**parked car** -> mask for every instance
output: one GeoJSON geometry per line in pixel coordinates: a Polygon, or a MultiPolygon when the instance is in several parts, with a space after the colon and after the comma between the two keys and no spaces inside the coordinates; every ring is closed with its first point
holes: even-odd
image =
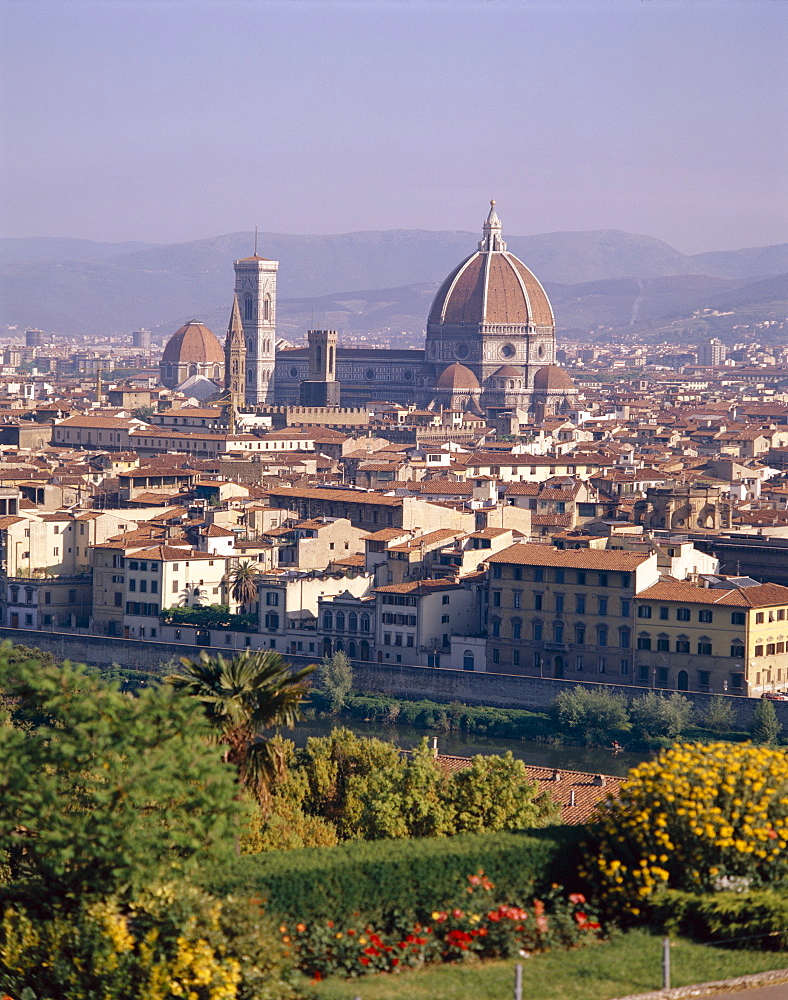
{"type": "Polygon", "coordinates": [[[788,701],[788,694],[784,693],[778,693],[774,692],[772,693],[765,693],[761,696],[763,698],[775,701],[788,701]]]}

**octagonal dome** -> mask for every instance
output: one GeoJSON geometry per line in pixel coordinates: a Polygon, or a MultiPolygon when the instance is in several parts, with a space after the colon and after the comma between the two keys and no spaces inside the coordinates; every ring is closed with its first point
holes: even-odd
{"type": "Polygon", "coordinates": [[[540,282],[524,263],[506,249],[506,245],[501,238],[501,225],[492,200],[490,212],[484,226],[483,237],[476,252],[459,264],[443,282],[434,300],[429,314],[428,325],[476,326],[480,324],[554,326],[554,318],[550,302],[540,282]]]}
{"type": "Polygon", "coordinates": [[[191,320],[175,332],[166,344],[162,357],[162,364],[205,363],[224,363],[224,351],[215,335],[203,324],[196,320],[191,320]]]}

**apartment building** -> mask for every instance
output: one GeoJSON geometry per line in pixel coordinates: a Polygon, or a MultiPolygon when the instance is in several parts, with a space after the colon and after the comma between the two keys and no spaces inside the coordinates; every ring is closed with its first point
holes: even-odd
{"type": "Polygon", "coordinates": [[[763,694],[788,690],[788,588],[774,583],[760,584],[749,578],[712,577],[700,583],[663,580],[638,594],[635,601],[635,682],[661,688],[739,694],[757,697],[763,694]]]}
{"type": "Polygon", "coordinates": [[[547,545],[518,543],[489,558],[487,664],[487,671],[562,678],[632,681],[634,596],[659,581],[656,553],[640,554],[594,549],[560,550],[547,545]]]}
{"type": "Polygon", "coordinates": [[[459,582],[444,580],[421,580],[375,588],[376,608],[376,642],[378,662],[431,667],[449,666],[453,635],[464,635],[473,630],[479,616],[477,590],[472,586],[473,576],[459,582]]]}
{"type": "Polygon", "coordinates": [[[187,545],[155,544],[139,537],[126,540],[108,541],[93,549],[93,627],[101,634],[131,638],[160,638],[160,614],[163,609],[176,606],[200,606],[225,603],[225,580],[227,557],[196,550],[187,545]]]}

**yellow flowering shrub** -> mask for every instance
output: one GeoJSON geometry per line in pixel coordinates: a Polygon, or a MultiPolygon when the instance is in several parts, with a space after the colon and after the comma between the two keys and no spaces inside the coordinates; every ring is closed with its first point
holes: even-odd
{"type": "Polygon", "coordinates": [[[723,742],[710,744],[677,744],[632,770],[620,790],[620,797],[604,805],[591,829],[592,839],[586,844],[584,876],[596,887],[610,909],[637,915],[645,902],[661,887],[698,892],[737,890],[780,884],[788,878],[788,756],[784,751],[746,744],[734,745],[723,742]]]}
{"type": "Polygon", "coordinates": [[[59,908],[45,915],[21,904],[5,905],[0,923],[0,993],[18,997],[27,986],[39,997],[56,997],[60,1000],[89,1000],[99,995],[105,1000],[253,1000],[295,1000],[297,994],[284,979],[285,951],[258,905],[230,898],[220,900],[186,884],[163,884],[146,891],[129,905],[116,897],[88,900],[74,908],[59,908]]]}

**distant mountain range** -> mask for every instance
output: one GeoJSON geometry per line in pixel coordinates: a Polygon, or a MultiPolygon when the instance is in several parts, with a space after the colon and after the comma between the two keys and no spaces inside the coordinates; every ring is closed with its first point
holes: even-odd
{"type": "MultiPolygon", "coordinates": [[[[170,334],[185,320],[199,317],[221,336],[226,323],[233,289],[233,260],[253,252],[252,233],[239,233],[181,244],[157,245],[134,243],[111,244],[59,238],[0,239],[0,326],[32,326],[66,334],[127,333],[142,326],[170,334]]],[[[508,247],[544,282],[553,303],[559,329],[583,333],[600,326],[644,330],[667,319],[691,318],[698,309],[746,308],[769,317],[788,300],[788,244],[686,256],[658,239],[611,230],[590,232],[567,232],[507,238],[508,247]]],[[[279,324],[282,335],[298,341],[312,325],[382,337],[422,331],[436,286],[457,263],[475,249],[479,236],[475,233],[392,230],[324,236],[259,234],[260,253],[279,261],[279,324]]]]}

